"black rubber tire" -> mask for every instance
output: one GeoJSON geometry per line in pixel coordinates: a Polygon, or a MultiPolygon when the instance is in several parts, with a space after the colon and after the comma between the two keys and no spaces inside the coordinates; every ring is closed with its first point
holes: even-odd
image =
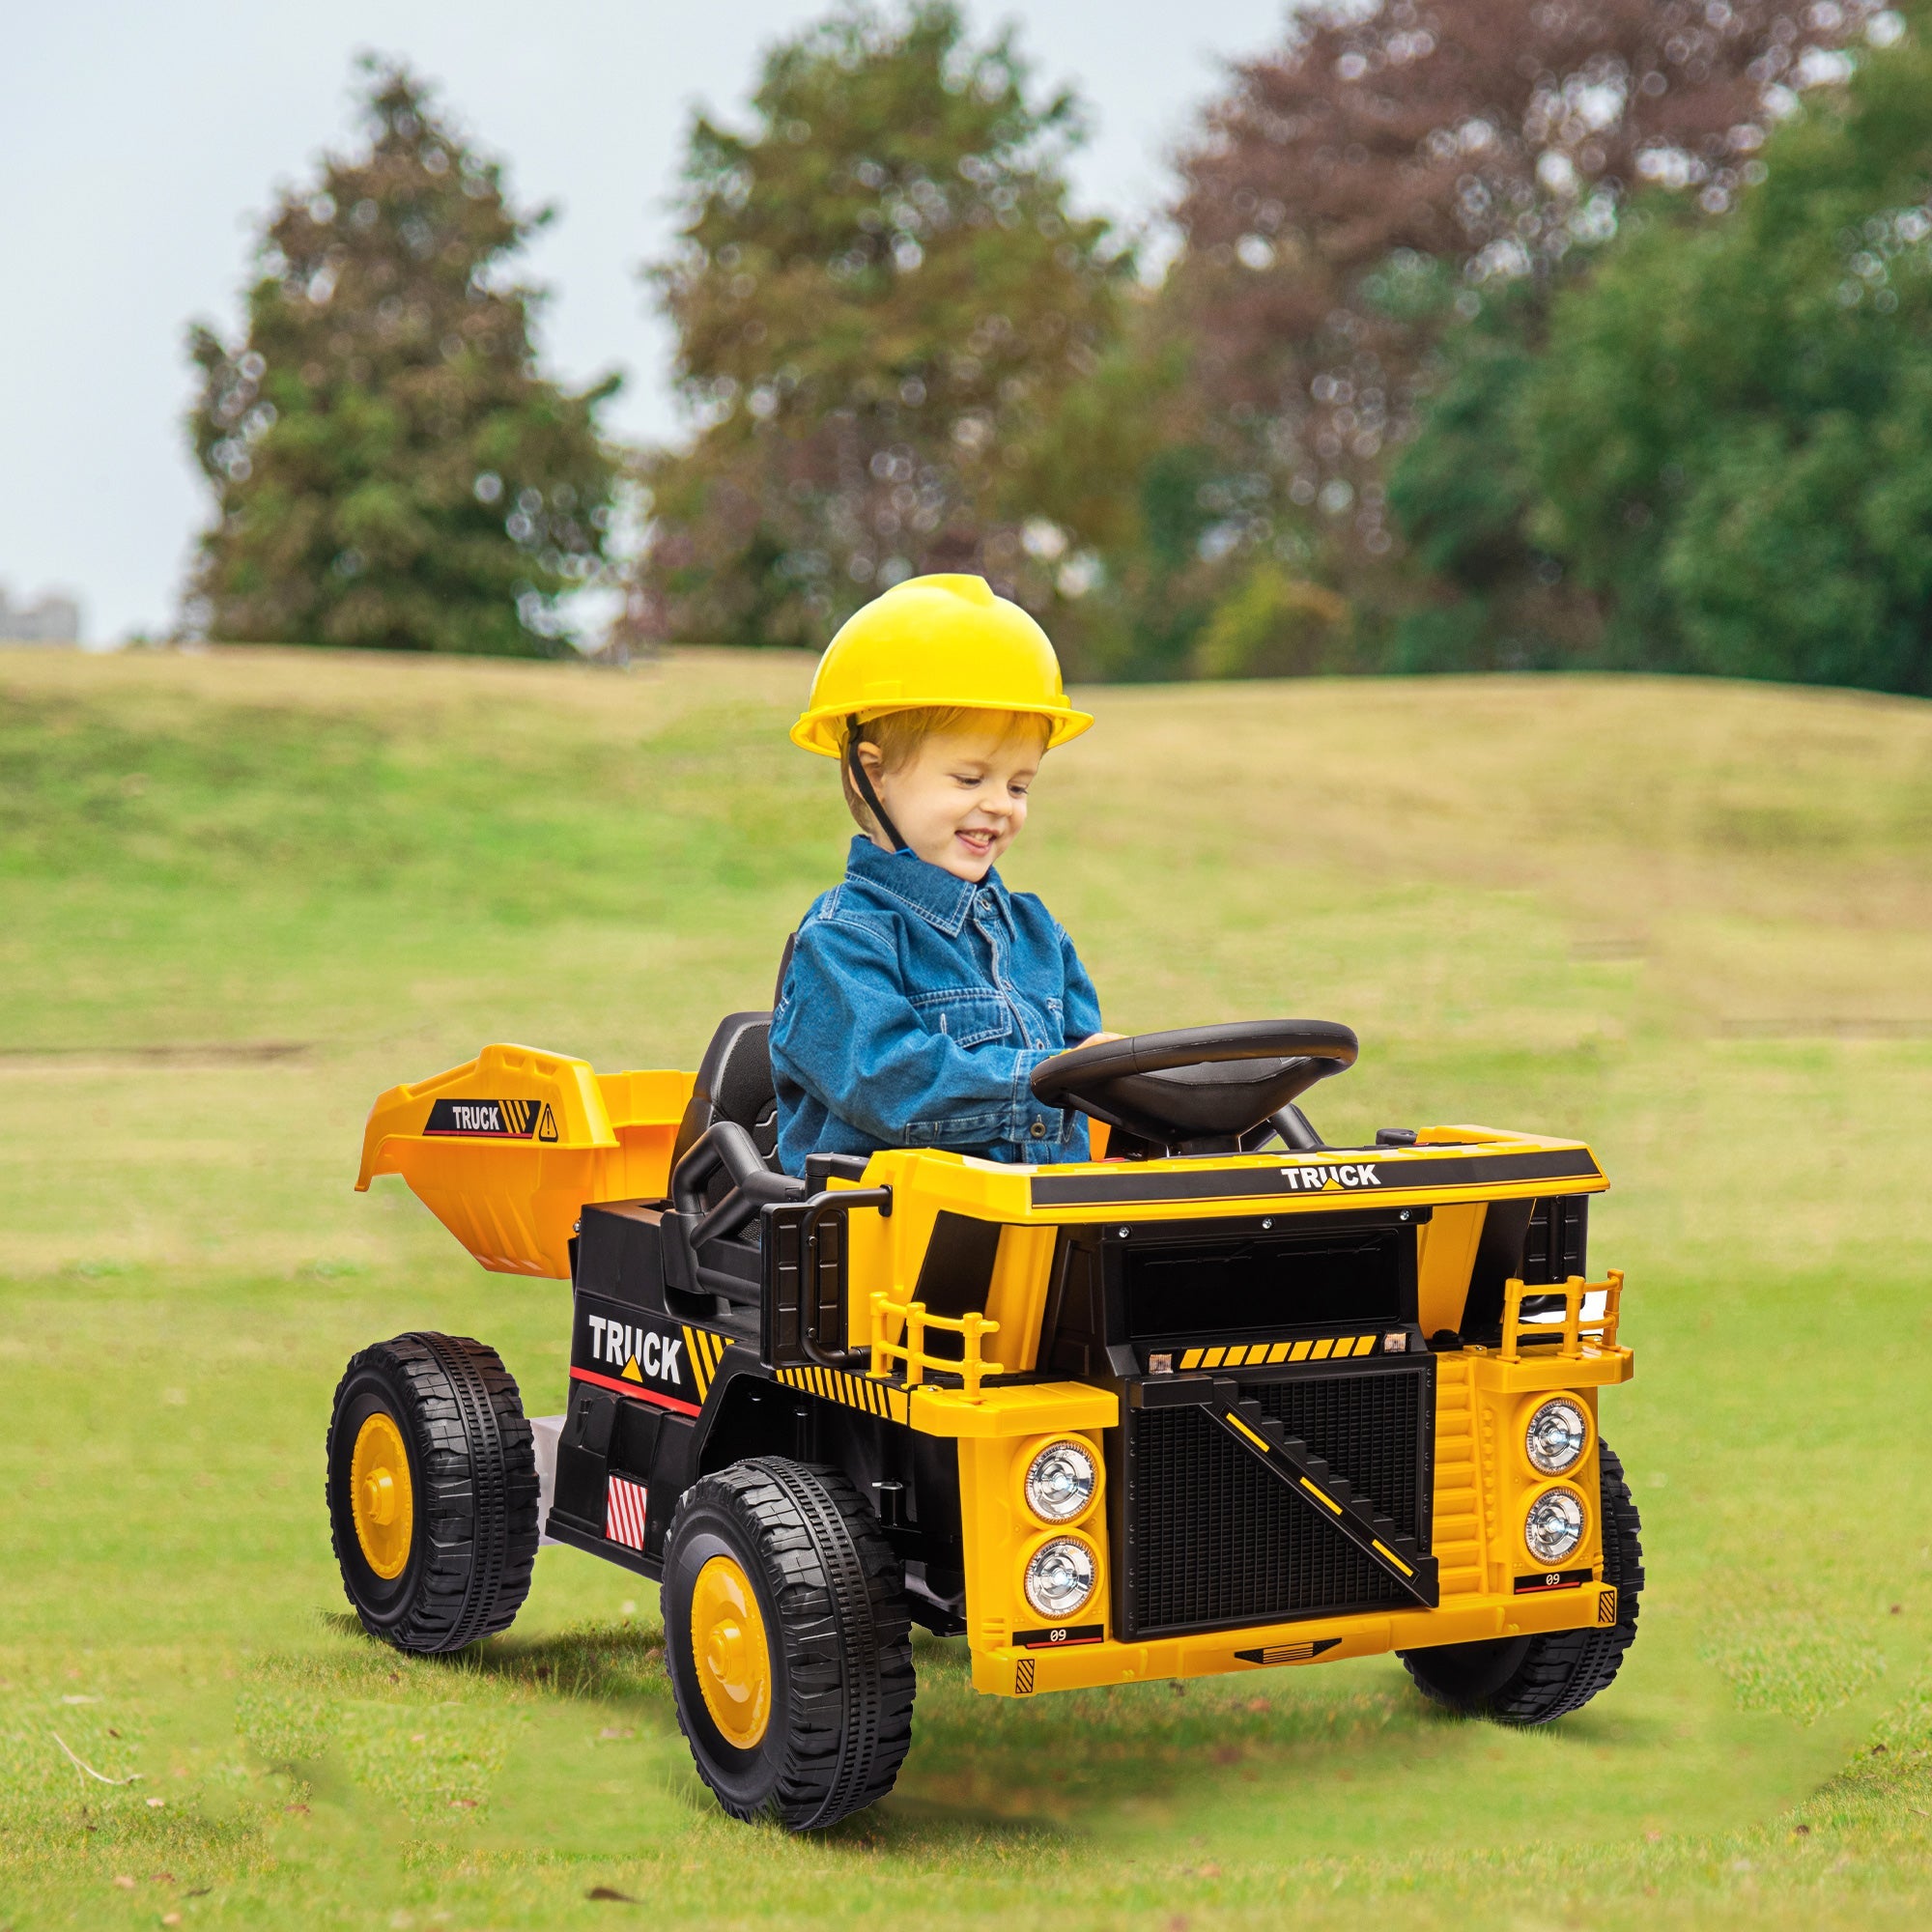
{"type": "Polygon", "coordinates": [[[757,1458],[702,1478],[681,1496],[667,1536],[661,1595],[668,1664],[679,1720],[700,1776],[727,1812],[743,1821],[770,1815],[794,1832],[825,1829],[889,1793],[909,1746],[916,1685],[902,1569],[873,1513],[842,1471],[776,1458],[757,1458]],[[753,1584],[766,1628],[773,1677],[770,1719],[761,1741],[747,1750],[731,1746],[712,1721],[697,1682],[690,1630],[690,1600],[699,1570],[717,1553],[733,1556],[753,1584]]]}
{"type": "Polygon", "coordinates": [[[448,1654],[508,1628],[527,1594],[539,1537],[539,1486],[532,1437],[516,1384],[496,1350],[471,1339],[416,1331],[367,1348],[352,1358],[336,1390],[328,1431],[327,1490],[332,1543],[346,1592],[366,1631],[407,1652],[448,1654]],[[414,1499],[412,1543],[403,1573],[386,1582],[370,1568],[357,1542],[350,1501],[350,1466],[356,1435],[369,1414],[380,1407],[395,1421],[407,1449],[414,1499]]]}
{"type": "Polygon", "coordinates": [[[1618,1458],[1605,1442],[1599,1445],[1605,1582],[1617,1586],[1616,1624],[1401,1652],[1406,1668],[1424,1694],[1457,1712],[1522,1727],[1547,1723],[1579,1708],[1611,1684],[1635,1635],[1644,1577],[1638,1514],[1618,1458]]]}

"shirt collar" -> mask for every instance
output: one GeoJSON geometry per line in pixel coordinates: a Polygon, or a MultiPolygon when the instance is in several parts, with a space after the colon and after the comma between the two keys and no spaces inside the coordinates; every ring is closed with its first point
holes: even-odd
{"type": "Polygon", "coordinates": [[[962,931],[978,893],[990,890],[1004,907],[1007,890],[993,867],[977,886],[923,860],[906,849],[889,855],[864,835],[855,835],[849,851],[847,876],[865,881],[901,901],[943,932],[955,937],[962,931]]]}

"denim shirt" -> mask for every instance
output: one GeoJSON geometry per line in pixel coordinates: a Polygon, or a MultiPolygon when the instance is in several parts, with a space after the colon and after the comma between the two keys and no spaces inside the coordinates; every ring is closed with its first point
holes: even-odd
{"type": "Polygon", "coordinates": [[[814,902],[800,926],[775,1011],[769,1045],[777,1094],[780,1164],[797,1176],[811,1151],[866,1153],[880,1148],[940,1148],[1011,1163],[1045,1164],[1089,1158],[1086,1117],[1037,1102],[1029,1079],[1037,1064],[1100,1029],[1096,992],[1067,937],[1035,895],[1009,893],[994,869],[977,886],[903,850],[889,855],[865,837],[853,838],[845,881],[814,902]]]}

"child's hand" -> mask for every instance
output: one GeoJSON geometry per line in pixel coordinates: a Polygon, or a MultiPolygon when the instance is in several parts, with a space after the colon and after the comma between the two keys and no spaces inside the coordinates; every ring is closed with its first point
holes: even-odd
{"type": "Polygon", "coordinates": [[[1056,1058],[1082,1047],[1099,1044],[1120,1039],[1127,1037],[1117,1033],[1101,1031],[1094,1034],[1081,1040],[1073,1042],[1060,1050],[1060,1054],[1052,1056],[1056,1058]]]}

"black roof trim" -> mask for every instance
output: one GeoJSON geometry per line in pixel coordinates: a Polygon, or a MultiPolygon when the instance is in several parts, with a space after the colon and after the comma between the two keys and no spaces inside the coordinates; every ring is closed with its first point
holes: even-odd
{"type": "Polygon", "coordinates": [[[1467,1190],[1509,1183],[1550,1180],[1601,1181],[1603,1174],[1587,1151],[1579,1148],[1507,1154],[1388,1156],[1379,1150],[1366,1161],[1311,1160],[1256,1168],[1226,1169],[1205,1166],[1199,1173],[1134,1171],[1133,1167],[1102,1175],[1036,1173],[1030,1187],[1034,1209],[1079,1206],[1116,1206],[1282,1196],[1302,1191],[1283,1179],[1289,1172],[1347,1171],[1357,1179],[1344,1179],[1338,1189],[1321,1188],[1323,1200],[1362,1200],[1392,1191],[1467,1190]],[[1375,1178],[1365,1181],[1358,1178],[1364,1168],[1375,1178]]]}

